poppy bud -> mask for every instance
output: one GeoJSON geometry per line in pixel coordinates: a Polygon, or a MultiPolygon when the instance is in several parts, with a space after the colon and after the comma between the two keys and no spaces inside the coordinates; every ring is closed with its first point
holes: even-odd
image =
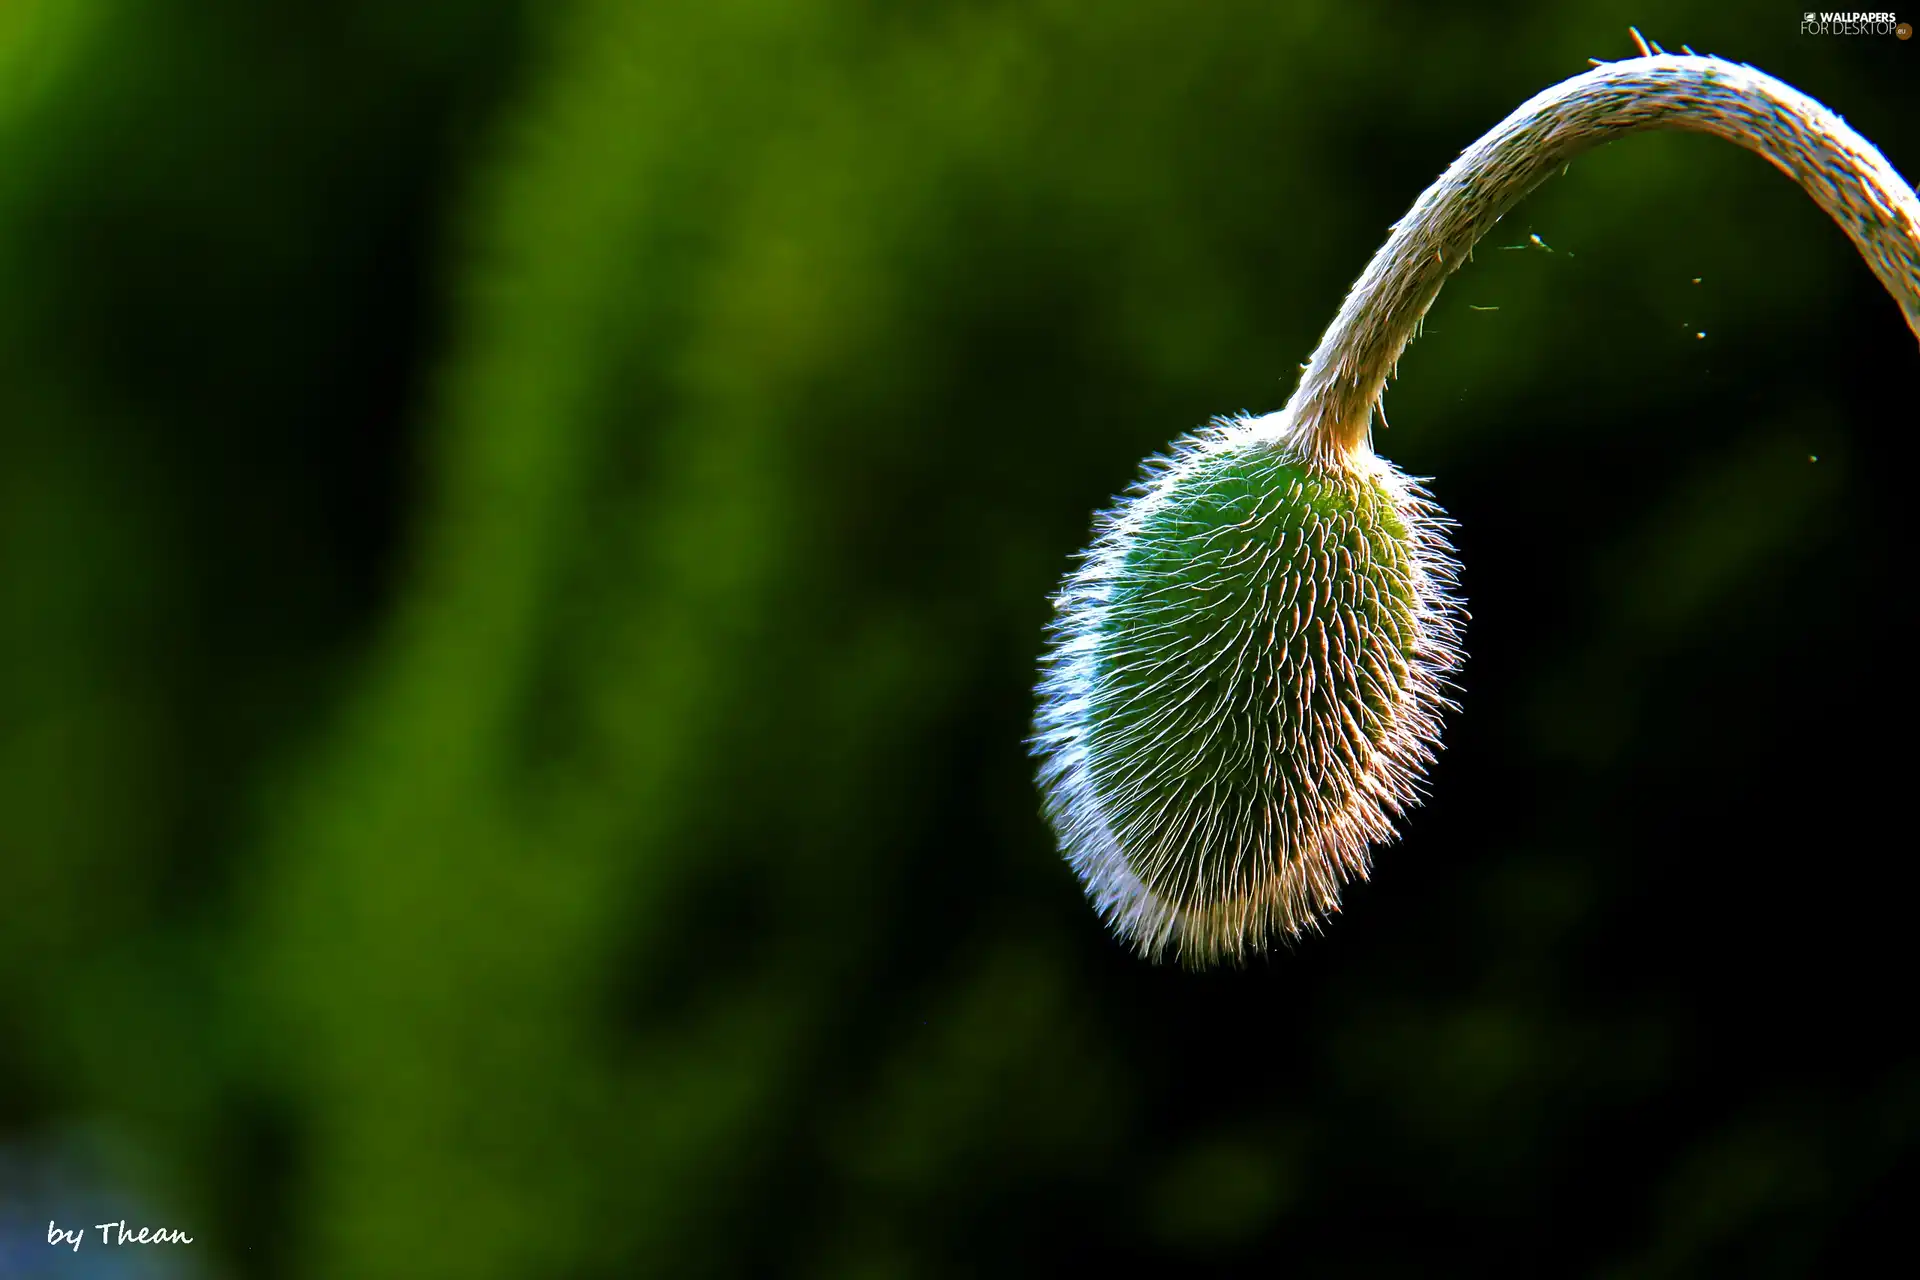
{"type": "Polygon", "coordinates": [[[1224,420],[1180,445],[1101,521],[1096,540],[1058,596],[1035,737],[1051,820],[1069,859],[1110,923],[1149,956],[1172,950],[1191,965],[1239,957],[1271,935],[1295,935],[1338,906],[1340,884],[1368,872],[1368,844],[1391,836],[1389,818],[1409,803],[1437,741],[1444,677],[1458,663],[1459,608],[1450,593],[1454,572],[1440,511],[1409,478],[1366,450],[1342,461],[1313,459],[1250,419],[1224,420]]]}
{"type": "Polygon", "coordinates": [[[1920,336],[1920,199],[1875,148],[1819,103],[1753,68],[1698,55],[1665,55],[1633,33],[1646,56],[1606,64],[1540,92],[1465,151],[1413,204],[1351,290],[1283,411],[1265,418],[1224,420],[1176,445],[1096,526],[1094,541],[1057,596],[1033,740],[1048,814],[1065,854],[1114,930],[1152,958],[1172,951],[1192,966],[1237,958],[1307,929],[1338,906],[1341,884],[1368,873],[1370,844],[1392,837],[1391,819],[1415,800],[1423,769],[1437,748],[1444,685],[1459,662],[1462,619],[1444,516],[1414,482],[1372,451],[1370,432],[1388,376],[1448,274],[1468,258],[1473,244],[1531,189],[1588,147],[1639,129],[1676,128],[1709,133],[1755,151],[1802,185],[1845,231],[1920,336]]]}

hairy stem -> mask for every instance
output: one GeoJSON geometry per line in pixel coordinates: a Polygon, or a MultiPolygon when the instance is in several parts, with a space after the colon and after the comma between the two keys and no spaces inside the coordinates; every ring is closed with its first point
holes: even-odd
{"type": "Polygon", "coordinates": [[[1878,278],[1898,302],[1912,331],[1920,337],[1920,200],[1878,150],[1817,101],[1754,68],[1710,57],[1660,55],[1607,63],[1547,89],[1525,103],[1466,151],[1423,193],[1355,283],[1316,350],[1280,420],[1290,441],[1328,462],[1344,459],[1368,444],[1372,420],[1390,373],[1447,276],[1465,260],[1475,243],[1525,195],[1574,155],[1615,137],[1644,129],[1673,128],[1713,134],[1757,153],[1798,182],[1848,234],[1878,278]]]}

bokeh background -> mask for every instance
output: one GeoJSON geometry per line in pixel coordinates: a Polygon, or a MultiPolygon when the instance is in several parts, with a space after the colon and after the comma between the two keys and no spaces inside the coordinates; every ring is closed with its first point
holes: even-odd
{"type": "Polygon", "coordinates": [[[1910,834],[1915,341],[1841,233],[1765,163],[1704,137],[1644,135],[1587,155],[1510,216],[1444,293],[1389,395],[1381,445],[1459,518],[1472,652],[1431,796],[1321,937],[1222,973],[1149,967],[1108,939],[1049,839],[1023,744],[1049,594],[1102,506],[1147,455],[1217,412],[1272,410],[1386,228],[1463,146],[1544,85],[1631,49],[1625,27],[1760,65],[1829,103],[1910,175],[1920,170],[1920,41],[1803,36],[1789,6],[1119,0],[343,1],[0,1],[0,1271],[17,1276],[445,1277],[1054,1275],[1086,1267],[1181,1275],[1856,1275],[1888,1247],[1910,1260],[1920,1117],[1910,834]],[[42,1222],[88,1226],[106,1216],[191,1231],[191,1247],[49,1250],[42,1222]]]}

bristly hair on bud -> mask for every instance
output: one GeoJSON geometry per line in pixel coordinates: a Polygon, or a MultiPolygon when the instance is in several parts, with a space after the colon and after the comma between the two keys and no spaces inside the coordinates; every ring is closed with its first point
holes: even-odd
{"type": "Polygon", "coordinates": [[[1070,861],[1111,925],[1153,957],[1171,949],[1190,965],[1239,958],[1270,935],[1297,936],[1338,906],[1341,883],[1368,874],[1370,844],[1392,836],[1391,818],[1416,801],[1421,773],[1437,748],[1446,677],[1459,663],[1460,612],[1445,518],[1414,481],[1369,452],[1342,466],[1316,460],[1257,419],[1222,419],[1149,464],[1139,486],[1099,520],[1094,542],[1058,596],[1036,727],[1049,815],[1070,861]]]}
{"type": "Polygon", "coordinates": [[[1416,801],[1436,749],[1464,621],[1444,515],[1417,483],[1372,451],[1372,424],[1389,375],[1447,276],[1517,200],[1583,149],[1630,131],[1668,127],[1709,132],[1755,151],[1800,183],[1848,234],[1920,336],[1920,200],[1880,153],[1820,104],[1755,69],[1707,57],[1658,54],[1597,66],[1534,97],[1471,147],[1416,201],[1353,287],[1282,411],[1218,420],[1147,463],[1139,483],[1096,520],[1093,541],[1056,595],[1032,741],[1047,813],[1067,858],[1112,929],[1151,959],[1173,954],[1191,967],[1236,960],[1312,929],[1339,905],[1341,886],[1369,874],[1371,845],[1393,838],[1393,820],[1416,801]]]}

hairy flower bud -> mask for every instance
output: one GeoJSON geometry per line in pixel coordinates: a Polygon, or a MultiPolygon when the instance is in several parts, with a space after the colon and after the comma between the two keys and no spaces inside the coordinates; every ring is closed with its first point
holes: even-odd
{"type": "Polygon", "coordinates": [[[1052,823],[1070,860],[1112,925],[1149,955],[1171,948],[1192,965],[1241,956],[1276,935],[1295,935],[1338,906],[1340,884],[1368,872],[1368,842],[1386,839],[1436,745],[1443,678],[1458,662],[1458,610],[1443,516],[1411,480],[1369,452],[1341,462],[1316,461],[1243,419],[1221,422],[1179,446],[1101,521],[1096,541],[1058,595],[1035,738],[1052,823]]]}
{"type": "Polygon", "coordinates": [[[1370,844],[1392,837],[1391,818],[1415,800],[1422,771],[1436,750],[1444,681],[1458,663],[1461,619],[1444,516],[1414,482],[1372,452],[1370,433],[1387,379],[1448,274],[1467,259],[1474,243],[1530,190],[1586,148],[1637,130],[1672,127],[1708,133],[1755,151],[1801,185],[1844,230],[1920,336],[1920,199],[1881,154],[1824,106],[1756,69],[1690,53],[1669,56],[1632,33],[1644,56],[1596,67],[1537,94],[1465,151],[1414,203],[1351,289],[1284,409],[1268,418],[1224,420],[1175,446],[1096,527],[1096,539],[1057,597],[1033,741],[1048,813],[1067,856],[1112,927],[1150,957],[1173,951],[1192,966],[1238,957],[1309,928],[1338,905],[1341,884],[1368,873],[1370,844]]]}

